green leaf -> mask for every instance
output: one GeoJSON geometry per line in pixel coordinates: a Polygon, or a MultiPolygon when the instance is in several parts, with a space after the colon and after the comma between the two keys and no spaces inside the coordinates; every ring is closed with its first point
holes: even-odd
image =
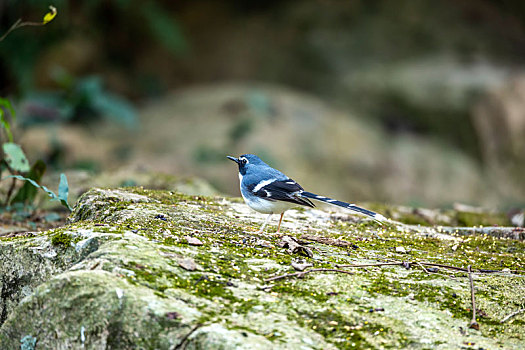
{"type": "Polygon", "coordinates": [[[125,100],[120,97],[105,91],[93,97],[92,103],[95,110],[103,116],[116,122],[122,124],[129,129],[135,129],[138,124],[138,119],[134,108],[125,100]]]}
{"type": "MultiPolygon", "coordinates": [[[[24,203],[29,204],[33,202],[36,196],[38,189],[28,182],[26,182],[18,191],[14,198],[12,199],[11,203],[24,203]]],[[[46,169],[46,164],[41,160],[37,160],[26,177],[33,180],[38,183],[39,183],[46,169]]]]}
{"type": "Polygon", "coordinates": [[[10,114],[13,121],[16,119],[16,114],[9,100],[4,98],[0,98],[0,123],[6,132],[9,142],[13,142],[13,138],[11,130],[11,126],[10,122],[6,119],[4,109],[8,111],[10,114]]]}
{"type": "Polygon", "coordinates": [[[153,37],[170,52],[175,55],[180,55],[186,53],[188,50],[188,44],[180,26],[177,21],[172,18],[168,13],[168,12],[154,2],[148,2],[143,8],[143,12],[153,37]]]}
{"type": "Polygon", "coordinates": [[[68,203],[68,195],[69,189],[66,175],[62,172],[60,176],[60,181],[58,189],[58,198],[62,203],[63,205],[67,207],[71,210],[71,209],[68,203]]]}
{"type": "Polygon", "coordinates": [[[3,144],[3,150],[6,156],[6,161],[10,168],[16,171],[21,172],[26,172],[30,170],[29,164],[27,159],[23,151],[19,145],[14,143],[9,142],[3,144]]]}
{"type": "Polygon", "coordinates": [[[92,76],[81,79],[77,84],[76,91],[80,98],[81,103],[86,107],[93,110],[105,118],[121,124],[130,129],[135,129],[138,124],[138,120],[135,109],[131,104],[121,97],[111,93],[103,88],[102,80],[96,76],[92,76]]]}
{"type": "MultiPolygon", "coordinates": [[[[40,185],[37,183],[32,179],[19,175],[10,175],[2,179],[3,180],[9,178],[15,178],[24,181],[26,181],[32,185],[45,191],[51,198],[51,200],[55,200],[59,201],[67,208],[71,211],[72,211],[72,209],[69,205],[67,201],[60,198],[53,192],[46,187],[47,186],[40,185]]],[[[64,192],[64,186],[68,188],[67,181],[67,180],[64,174],[61,174],[61,179],[59,187],[62,186],[63,190],[63,194],[64,192]]],[[[66,188],[65,192],[66,200],[67,198],[67,194],[68,190],[66,188]]]]}

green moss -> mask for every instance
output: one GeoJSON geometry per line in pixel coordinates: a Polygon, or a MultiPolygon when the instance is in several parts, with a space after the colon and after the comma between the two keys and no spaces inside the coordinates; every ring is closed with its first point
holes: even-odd
{"type": "MultiPolygon", "coordinates": [[[[197,271],[187,271],[179,267],[175,261],[167,261],[159,255],[159,263],[137,254],[136,261],[124,263],[122,267],[135,273],[121,277],[133,284],[148,287],[160,298],[169,298],[181,291],[207,302],[197,303],[202,315],[200,323],[220,321],[237,328],[260,334],[271,340],[284,341],[278,332],[263,332],[236,323],[230,314],[247,315],[256,307],[262,307],[264,311],[281,313],[287,320],[319,334],[325,339],[340,348],[367,348],[380,347],[403,348],[411,345],[410,332],[388,318],[368,313],[370,300],[397,297],[402,302],[408,298],[414,302],[450,313],[454,320],[468,320],[470,316],[470,302],[466,275],[439,268],[438,274],[426,274],[416,263],[408,270],[398,267],[354,269],[356,275],[340,278],[347,284],[323,284],[324,279],[314,274],[266,283],[265,279],[279,274],[296,272],[289,265],[300,256],[290,254],[278,245],[280,238],[270,235],[262,237],[271,247],[257,245],[257,241],[249,236],[259,228],[247,217],[236,220],[230,219],[225,212],[227,205],[218,204],[217,198],[181,195],[177,193],[133,188],[133,193],[148,196],[158,202],[135,202],[115,200],[97,209],[93,221],[76,223],[76,227],[90,228],[94,231],[119,234],[129,231],[147,238],[162,253],[189,256],[200,266],[197,271]],[[189,246],[184,238],[187,234],[203,241],[204,246],[189,246]],[[361,286],[359,298],[352,298],[352,287],[356,284],[361,286]],[[256,260],[272,262],[265,268],[258,268],[256,260]],[[344,304],[344,312],[333,305],[344,304]],[[266,301],[274,296],[279,302],[266,301]],[[384,342],[374,343],[375,338],[384,342]]],[[[315,255],[314,259],[299,257],[315,267],[332,268],[339,264],[390,261],[425,261],[461,267],[472,265],[474,269],[525,270],[525,246],[523,242],[486,236],[454,236],[446,240],[410,229],[387,224],[382,226],[370,221],[356,222],[335,220],[317,227],[315,222],[311,223],[315,235],[340,239],[354,243],[356,247],[338,247],[315,243],[309,245],[315,255]],[[395,248],[400,246],[408,250],[406,254],[397,253],[395,248]]],[[[518,308],[519,292],[525,290],[523,285],[489,279],[476,286],[480,307],[485,309],[487,316],[480,316],[483,335],[505,340],[509,333],[518,338],[524,335],[517,327],[524,325],[521,320],[501,325],[496,316],[507,301],[510,310],[518,308]]],[[[52,244],[71,245],[71,236],[58,230],[52,233],[52,244]]],[[[306,230],[299,226],[295,230],[283,232],[299,239],[306,230]]],[[[414,214],[413,220],[419,220],[419,216],[414,214]]]]}
{"type": "Polygon", "coordinates": [[[150,198],[154,199],[162,204],[167,205],[175,205],[180,202],[199,203],[205,204],[213,202],[213,198],[205,196],[197,196],[187,195],[179,192],[173,191],[156,190],[150,189],[146,189],[142,187],[134,187],[130,188],[126,188],[126,190],[140,195],[144,195],[150,198]]]}
{"type": "Polygon", "coordinates": [[[469,227],[478,226],[511,226],[509,218],[503,213],[484,213],[464,212],[458,211],[460,212],[456,212],[456,218],[458,226],[465,226],[469,227]]]}
{"type": "Polygon", "coordinates": [[[69,234],[62,232],[58,232],[51,236],[51,243],[55,246],[67,247],[71,246],[72,240],[73,242],[73,237],[69,234]]]}

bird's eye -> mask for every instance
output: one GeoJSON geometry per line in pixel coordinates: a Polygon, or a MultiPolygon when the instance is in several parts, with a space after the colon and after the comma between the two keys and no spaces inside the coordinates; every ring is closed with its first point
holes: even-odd
{"type": "Polygon", "coordinates": [[[244,158],[241,160],[242,164],[247,164],[247,159],[244,158]]]}

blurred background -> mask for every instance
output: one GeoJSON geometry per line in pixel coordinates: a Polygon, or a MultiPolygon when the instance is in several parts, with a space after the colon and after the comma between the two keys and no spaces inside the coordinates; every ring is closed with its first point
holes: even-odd
{"type": "Polygon", "coordinates": [[[369,201],[444,208],[459,203],[506,210],[525,207],[525,2],[477,0],[454,1],[370,0],[223,1],[187,0],[75,0],[1,0],[0,5],[0,36],[18,19],[39,22],[52,4],[58,11],[56,18],[45,26],[16,28],[0,44],[0,97],[10,99],[17,113],[14,138],[21,144],[31,164],[41,158],[47,165],[49,173],[65,171],[70,179],[70,191],[78,193],[93,184],[110,186],[135,185],[162,187],[174,177],[182,179],[189,192],[238,194],[237,168],[224,156],[254,153],[297,180],[309,190],[349,201],[369,201]]]}

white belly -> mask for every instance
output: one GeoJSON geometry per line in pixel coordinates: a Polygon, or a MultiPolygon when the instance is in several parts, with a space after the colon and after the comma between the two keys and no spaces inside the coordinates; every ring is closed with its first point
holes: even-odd
{"type": "Polygon", "coordinates": [[[289,209],[297,205],[289,202],[275,201],[271,201],[263,199],[258,198],[254,200],[248,200],[243,196],[246,203],[254,210],[261,213],[268,214],[280,214],[289,209]]]}

